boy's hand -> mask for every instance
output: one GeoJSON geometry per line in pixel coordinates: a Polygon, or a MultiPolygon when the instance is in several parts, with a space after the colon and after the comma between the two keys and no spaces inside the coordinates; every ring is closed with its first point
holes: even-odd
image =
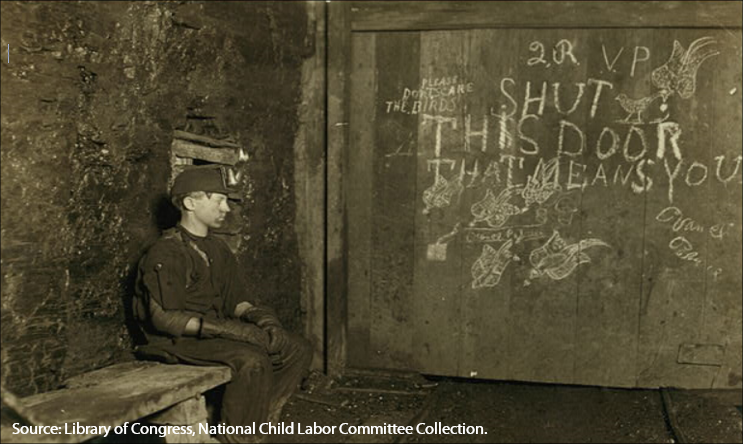
{"type": "Polygon", "coordinates": [[[265,329],[269,336],[268,353],[273,354],[279,353],[288,343],[288,337],[286,331],[280,327],[270,326],[265,329]]]}
{"type": "Polygon", "coordinates": [[[275,312],[271,309],[267,307],[252,306],[241,314],[240,319],[246,322],[255,324],[261,328],[276,327],[282,327],[282,326],[275,312]]]}

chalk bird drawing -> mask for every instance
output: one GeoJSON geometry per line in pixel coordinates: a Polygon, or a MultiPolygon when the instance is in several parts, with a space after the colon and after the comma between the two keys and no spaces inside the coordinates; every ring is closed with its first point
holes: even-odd
{"type": "Polygon", "coordinates": [[[654,85],[662,91],[669,95],[675,93],[685,100],[692,97],[696,88],[696,74],[701,64],[709,58],[721,54],[708,46],[717,43],[712,37],[706,36],[693,41],[686,51],[678,41],[674,40],[673,50],[667,62],[651,72],[651,78],[654,85]]]}
{"type": "Polygon", "coordinates": [[[504,189],[496,198],[490,188],[487,189],[485,197],[471,206],[471,212],[475,219],[469,224],[472,226],[479,222],[484,221],[492,228],[497,228],[503,226],[510,217],[523,213],[522,209],[508,202],[512,197],[517,195],[521,192],[523,187],[519,186],[514,186],[504,189]]]}
{"type": "Polygon", "coordinates": [[[423,192],[423,200],[426,205],[422,214],[428,214],[432,208],[443,208],[450,205],[452,196],[457,195],[461,195],[464,189],[463,181],[465,174],[465,165],[463,161],[460,172],[456,177],[451,180],[447,180],[441,174],[437,175],[433,185],[423,192]]]}
{"type": "Polygon", "coordinates": [[[471,268],[471,274],[473,278],[472,287],[474,289],[485,287],[492,287],[498,284],[505,269],[514,257],[511,248],[513,245],[513,241],[509,239],[497,250],[489,245],[485,244],[481,255],[473,264],[471,268]]]}
{"type": "Polygon", "coordinates": [[[546,275],[555,280],[560,280],[569,276],[579,265],[591,262],[591,258],[583,251],[589,248],[597,246],[611,247],[600,239],[585,239],[573,244],[568,245],[556,229],[548,241],[542,246],[537,248],[530,253],[529,259],[533,268],[530,272],[530,278],[534,279],[546,275]]]}
{"type": "Polygon", "coordinates": [[[703,37],[693,41],[686,50],[678,41],[674,40],[673,50],[668,60],[662,65],[653,70],[651,74],[651,79],[654,86],[659,89],[655,94],[640,98],[631,98],[622,92],[615,99],[628,114],[622,121],[623,123],[639,124],[643,123],[642,115],[649,107],[651,103],[661,98],[663,103],[660,107],[661,111],[666,111],[668,98],[675,94],[684,99],[692,98],[696,89],[696,75],[701,64],[709,58],[721,54],[708,46],[717,43],[712,37],[703,37]]]}
{"type": "Polygon", "coordinates": [[[637,99],[629,98],[626,94],[621,93],[615,98],[623,109],[629,114],[621,121],[627,123],[639,124],[643,123],[642,114],[652,102],[659,98],[663,98],[664,102],[668,99],[668,92],[664,90],[643,98],[637,99]],[[630,121],[630,117],[635,116],[634,120],[630,121]]]}

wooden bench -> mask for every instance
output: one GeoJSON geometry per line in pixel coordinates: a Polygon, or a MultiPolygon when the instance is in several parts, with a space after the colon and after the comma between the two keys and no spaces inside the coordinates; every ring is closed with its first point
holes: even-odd
{"type": "MultiPolygon", "coordinates": [[[[166,442],[216,442],[207,434],[200,434],[198,424],[207,422],[206,404],[203,394],[207,391],[230,381],[232,371],[227,367],[208,367],[181,365],[168,365],[159,363],[138,361],[124,363],[97,370],[68,380],[63,389],[35,395],[20,400],[22,413],[36,425],[62,426],[77,423],[84,426],[118,426],[123,424],[146,421],[151,424],[191,426],[197,436],[174,434],[165,437],[166,442]]],[[[2,442],[78,443],[97,436],[89,433],[71,434],[13,435],[14,430],[11,424],[2,424],[2,442]]]]}

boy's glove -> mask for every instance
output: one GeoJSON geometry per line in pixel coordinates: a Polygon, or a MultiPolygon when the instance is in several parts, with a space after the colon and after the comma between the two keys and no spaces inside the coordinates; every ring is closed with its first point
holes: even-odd
{"type": "Polygon", "coordinates": [[[288,338],[274,310],[268,307],[260,306],[253,306],[245,311],[240,317],[243,322],[255,324],[269,334],[269,344],[267,348],[269,354],[274,354],[279,352],[287,344],[288,338]]]}
{"type": "Polygon", "coordinates": [[[282,327],[282,326],[274,310],[267,307],[253,306],[245,311],[240,317],[240,319],[246,322],[255,324],[259,327],[263,328],[272,327],[282,327]]]}
{"type": "Polygon", "coordinates": [[[283,328],[279,327],[275,327],[271,326],[266,328],[265,330],[269,335],[269,344],[267,349],[270,354],[274,354],[278,353],[287,345],[288,341],[288,336],[286,332],[283,328]]]}
{"type": "Polygon", "coordinates": [[[234,320],[202,318],[199,337],[204,338],[223,338],[252,344],[258,346],[267,351],[269,347],[269,334],[257,326],[234,320]]]}

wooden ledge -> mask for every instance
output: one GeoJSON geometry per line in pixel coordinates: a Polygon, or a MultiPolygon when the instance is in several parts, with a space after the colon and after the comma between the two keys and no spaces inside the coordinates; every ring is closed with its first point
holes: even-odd
{"type": "MultiPolygon", "coordinates": [[[[45,425],[60,426],[77,422],[84,426],[114,426],[137,420],[155,413],[230,381],[232,371],[227,367],[208,367],[181,365],[171,365],[149,362],[130,362],[112,366],[71,379],[63,389],[31,396],[22,400],[23,406],[45,425]]],[[[12,427],[3,426],[2,442],[80,442],[91,438],[96,435],[12,435],[12,427]]]]}

